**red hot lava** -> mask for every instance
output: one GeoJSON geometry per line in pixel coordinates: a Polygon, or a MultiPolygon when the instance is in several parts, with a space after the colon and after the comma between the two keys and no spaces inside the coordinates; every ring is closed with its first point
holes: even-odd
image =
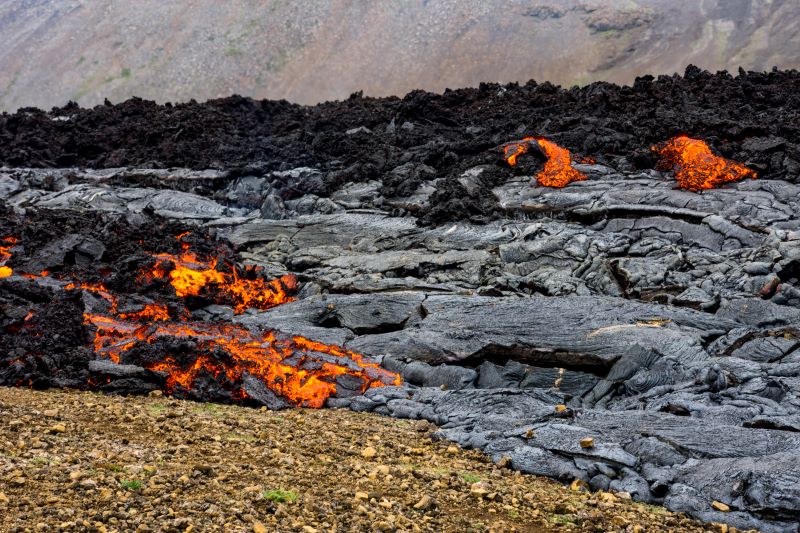
{"type": "Polygon", "coordinates": [[[536,179],[539,184],[544,186],[562,188],[572,182],[584,180],[588,177],[572,167],[571,155],[569,151],[548,140],[541,137],[527,137],[519,141],[512,142],[503,146],[504,157],[509,164],[514,167],[517,163],[517,158],[528,151],[534,140],[547,158],[543,169],[537,174],[536,179]]]}
{"type": "MultiPolygon", "coordinates": [[[[259,379],[271,390],[297,406],[317,408],[322,406],[327,398],[336,392],[335,377],[346,374],[360,378],[362,383],[361,392],[371,387],[400,384],[399,377],[366,360],[362,355],[335,346],[317,343],[298,336],[280,340],[274,332],[254,333],[243,327],[234,325],[191,322],[171,322],[156,325],[98,315],[87,315],[87,321],[96,327],[94,346],[97,353],[119,363],[124,353],[140,342],[151,343],[166,337],[193,339],[199,351],[210,352],[219,347],[231,356],[228,360],[201,354],[188,366],[168,354],[159,362],[149,365],[149,369],[168,373],[167,391],[172,392],[179,386],[190,390],[195,379],[204,373],[225,377],[233,383],[241,383],[246,373],[259,379]]],[[[241,387],[237,392],[239,397],[247,397],[241,387]]]]}
{"type": "MultiPolygon", "coordinates": [[[[69,281],[63,289],[88,291],[106,300],[109,309],[105,314],[85,313],[83,323],[94,329],[93,349],[97,354],[116,363],[125,362],[125,354],[137,346],[144,346],[171,339],[191,340],[196,347],[196,355],[188,358],[165,353],[155,362],[139,364],[151,370],[167,373],[166,392],[175,393],[181,388],[191,390],[197,377],[210,376],[233,385],[232,397],[240,400],[248,398],[242,382],[249,376],[262,382],[267,388],[293,405],[316,408],[323,406],[327,398],[336,393],[336,377],[350,375],[349,383],[360,383],[360,393],[372,387],[402,384],[399,375],[387,371],[359,354],[334,345],[321,344],[299,336],[285,337],[271,331],[254,332],[240,325],[187,320],[190,314],[186,308],[174,313],[164,303],[151,303],[134,312],[118,313],[119,299],[104,284],[69,281]]],[[[245,269],[244,274],[230,264],[230,273],[217,270],[217,259],[203,260],[184,248],[183,255],[156,254],[154,266],[141,270],[139,280],[145,282],[160,279],[168,280],[177,297],[204,295],[216,301],[231,304],[238,315],[249,308],[265,309],[295,300],[288,294],[296,288],[296,278],[291,274],[266,282],[256,268],[245,269]]],[[[0,247],[0,264],[9,259],[15,238],[1,240],[9,245],[0,247]]],[[[41,276],[22,274],[26,277],[36,278],[41,276]]]]}
{"type": "Polygon", "coordinates": [[[680,188],[692,191],[715,188],[725,183],[738,181],[745,178],[757,178],[755,172],[736,162],[714,155],[705,142],[682,135],[674,138],[660,145],[650,148],[660,156],[658,167],[663,170],[673,169],[680,188]]]}
{"type": "MultiPolygon", "coordinates": [[[[345,374],[360,378],[362,392],[371,387],[401,384],[400,377],[367,360],[361,355],[336,346],[317,343],[298,336],[280,340],[274,332],[254,333],[242,326],[172,320],[164,305],[150,305],[137,313],[117,316],[86,315],[86,322],[96,328],[94,347],[96,352],[116,362],[120,362],[124,352],[141,342],[150,344],[166,337],[193,339],[199,351],[208,353],[220,348],[231,357],[224,360],[200,354],[188,367],[166,353],[160,362],[149,365],[149,369],[168,373],[167,390],[172,393],[177,386],[190,390],[195,379],[203,373],[226,377],[230,382],[241,384],[246,373],[260,380],[271,390],[295,405],[316,408],[322,406],[327,398],[336,392],[335,377],[345,374]]],[[[296,277],[289,275],[267,282],[262,278],[244,279],[233,265],[230,274],[216,270],[217,260],[203,260],[187,251],[179,257],[157,253],[155,266],[141,273],[141,280],[168,279],[178,297],[197,296],[203,291],[217,300],[232,302],[236,315],[250,308],[265,309],[295,300],[287,294],[296,288],[296,277]]],[[[234,394],[243,399],[247,394],[240,388],[234,394]]],[[[248,269],[252,276],[258,269],[248,269]]]]}
{"type": "Polygon", "coordinates": [[[244,272],[252,275],[253,279],[242,278],[235,267],[230,274],[219,271],[217,267],[217,260],[203,261],[188,250],[179,256],[167,254],[155,254],[157,261],[150,271],[142,272],[142,279],[149,281],[155,279],[169,279],[178,297],[197,296],[203,291],[217,292],[230,300],[236,312],[240,313],[251,307],[263,310],[295,300],[287,294],[296,288],[296,277],[292,275],[284,275],[277,279],[267,282],[262,277],[255,277],[259,269],[251,267],[244,272]]]}
{"type": "Polygon", "coordinates": [[[13,270],[9,267],[5,266],[5,264],[11,257],[11,248],[17,243],[17,239],[11,236],[0,238],[0,278],[10,277],[13,273],[13,270]]]}

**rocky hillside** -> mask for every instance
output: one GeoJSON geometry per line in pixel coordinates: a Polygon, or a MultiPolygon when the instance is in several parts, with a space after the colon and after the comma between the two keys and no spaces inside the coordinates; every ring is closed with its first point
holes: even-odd
{"type": "Polygon", "coordinates": [[[708,69],[770,69],[774,64],[788,69],[800,67],[800,13],[794,0],[540,0],[485,1],[481,0],[427,0],[365,3],[353,0],[318,0],[310,10],[305,3],[271,0],[262,2],[198,0],[191,2],[84,0],[0,1],[0,110],[12,110],[25,106],[51,107],[72,100],[88,106],[101,103],[106,97],[116,102],[134,95],[161,102],[213,98],[237,93],[260,98],[283,98],[302,103],[342,98],[359,89],[370,95],[402,94],[417,88],[440,91],[447,87],[473,86],[483,81],[523,81],[534,78],[571,86],[600,79],[628,83],[638,74],[682,72],[689,62],[708,69]]]}

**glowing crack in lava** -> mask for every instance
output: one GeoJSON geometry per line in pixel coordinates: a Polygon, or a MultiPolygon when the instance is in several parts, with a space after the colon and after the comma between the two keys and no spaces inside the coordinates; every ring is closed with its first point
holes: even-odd
{"type": "Polygon", "coordinates": [[[569,151],[552,142],[540,137],[527,137],[519,141],[512,142],[503,146],[503,151],[506,161],[512,166],[517,165],[517,158],[528,151],[534,140],[547,158],[543,169],[537,174],[536,179],[540,185],[551,187],[562,188],[572,182],[584,180],[588,177],[572,167],[571,155],[569,151]]]}
{"type": "Polygon", "coordinates": [[[682,135],[674,138],[660,145],[651,147],[660,157],[658,168],[662,170],[673,169],[680,188],[692,191],[715,188],[725,183],[738,181],[745,178],[757,178],[756,172],[736,162],[714,155],[705,142],[682,135]]]}
{"type": "Polygon", "coordinates": [[[13,270],[4,264],[11,258],[12,255],[10,251],[12,247],[17,243],[17,239],[11,236],[0,238],[0,278],[10,277],[13,273],[13,270]]]}

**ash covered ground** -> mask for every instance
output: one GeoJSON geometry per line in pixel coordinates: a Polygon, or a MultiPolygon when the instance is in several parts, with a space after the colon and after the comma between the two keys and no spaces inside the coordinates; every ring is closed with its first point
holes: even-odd
{"type": "MultiPolygon", "coordinates": [[[[83,315],[99,311],[96,294],[64,288],[69,277],[105,284],[141,306],[157,301],[191,313],[191,320],[314,341],[315,365],[336,364],[353,372],[328,377],[338,387],[326,404],[436,422],[441,435],[526,472],[618,491],[706,520],[768,531],[796,531],[800,513],[800,476],[795,467],[800,441],[800,76],[795,72],[709,74],[690,67],[683,77],[640,78],[631,88],[600,84],[565,91],[549,84],[489,85],[435,95],[419,92],[392,99],[354,98],[313,107],[238,98],[163,107],[139,100],[83,110],[71,105],[48,112],[26,109],[0,117],[2,225],[13,275],[0,279],[0,324],[5,330],[0,376],[6,384],[70,385],[136,393],[164,386],[168,375],[152,369],[153,342],[133,349],[118,369],[92,347],[93,328],[83,315]],[[178,235],[190,230],[196,251],[256,267],[262,279],[297,276],[295,300],[238,313],[234,302],[216,299],[180,300],[167,286],[136,288],[136,276],[154,253],[180,253],[178,235]],[[758,176],[700,192],[677,189],[674,173],[659,166],[652,146],[680,134],[703,140],[718,154],[744,165],[758,176]],[[558,189],[536,185],[545,157],[532,150],[511,167],[502,155],[503,144],[529,136],[543,136],[572,151],[585,178],[558,189]],[[403,386],[365,386],[377,379],[368,366],[376,361],[403,378],[403,386]],[[343,352],[324,352],[332,345],[366,357],[360,363],[343,352]]],[[[199,376],[203,386],[172,389],[186,396],[225,401],[249,400],[277,407],[293,403],[239,373],[220,383],[211,373],[199,376]]],[[[189,351],[164,342],[155,348],[189,351]]],[[[313,370],[304,359],[294,366],[313,370]]]]}

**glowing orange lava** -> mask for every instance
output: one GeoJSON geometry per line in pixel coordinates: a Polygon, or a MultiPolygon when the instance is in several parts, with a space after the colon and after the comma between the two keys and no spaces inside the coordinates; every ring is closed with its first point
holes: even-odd
{"type": "MultiPolygon", "coordinates": [[[[298,336],[279,338],[271,331],[255,333],[244,327],[232,324],[186,321],[190,314],[185,308],[172,314],[165,304],[157,303],[145,304],[137,311],[118,314],[119,300],[104,284],[70,281],[64,285],[64,290],[82,290],[95,294],[110,304],[107,314],[84,314],[84,323],[94,329],[93,349],[97,354],[119,364],[124,353],[140,343],[152,344],[161,339],[177,338],[195,341],[197,353],[180,355],[165,353],[158,361],[145,366],[151,370],[167,373],[166,392],[171,393],[178,387],[192,390],[196,377],[203,376],[226,378],[234,389],[231,396],[239,400],[248,398],[242,383],[248,375],[261,381],[267,388],[296,406],[319,408],[336,392],[336,376],[348,375],[358,379],[349,381],[362,392],[372,387],[401,384],[401,376],[383,369],[363,356],[337,346],[318,343],[298,336]],[[221,351],[228,355],[217,356],[221,351]]],[[[179,297],[196,296],[202,293],[227,296],[238,314],[249,308],[266,309],[295,300],[288,293],[296,289],[297,281],[295,275],[285,275],[275,280],[265,281],[257,268],[243,270],[251,279],[243,278],[232,264],[230,274],[216,269],[217,259],[203,261],[188,251],[188,245],[181,243],[184,253],[179,256],[156,254],[156,265],[139,276],[140,282],[167,278],[179,297]]],[[[12,256],[10,250],[17,240],[9,237],[0,240],[0,265],[12,256]]],[[[32,279],[49,275],[45,270],[40,275],[22,274],[32,279]]],[[[6,267],[0,267],[1,278],[6,267]]],[[[189,233],[178,235],[179,240],[189,233]]],[[[33,316],[30,312],[25,320],[33,316]]]]}
{"type": "Polygon", "coordinates": [[[11,258],[11,254],[10,250],[17,242],[17,238],[8,236],[10,237],[6,237],[0,238],[0,242],[3,243],[0,247],[0,262],[4,262],[11,258]]]}
{"type": "Polygon", "coordinates": [[[118,314],[118,317],[124,320],[139,320],[148,319],[154,322],[165,321],[169,320],[170,318],[169,312],[166,306],[161,304],[146,304],[142,310],[135,312],[118,314]]]}
{"type": "Polygon", "coordinates": [[[17,239],[13,237],[4,237],[0,239],[0,263],[0,278],[10,277],[13,273],[13,270],[9,267],[5,266],[5,262],[9,260],[12,255],[10,251],[12,247],[17,243],[17,239]]]}
{"type": "Polygon", "coordinates": [[[536,179],[539,184],[544,186],[562,188],[572,182],[584,180],[588,177],[572,167],[571,155],[569,151],[552,142],[540,137],[527,137],[519,141],[512,142],[503,146],[503,152],[506,160],[511,166],[515,166],[519,156],[529,151],[531,143],[535,141],[547,158],[543,169],[537,174],[536,179]]]}
{"type": "Polygon", "coordinates": [[[521,141],[511,142],[503,146],[503,152],[506,160],[511,167],[516,166],[518,157],[523,154],[528,152],[532,141],[536,141],[538,139],[534,137],[524,137],[521,141]]]}
{"type": "MultiPolygon", "coordinates": [[[[92,283],[70,282],[64,286],[64,290],[71,290],[80,289],[97,294],[112,304],[112,309],[115,309],[118,301],[102,283],[92,283]]],[[[28,275],[32,278],[38,277],[34,275],[28,275]]]]}
{"type": "MultiPolygon", "coordinates": [[[[169,279],[178,297],[197,296],[206,288],[212,292],[221,293],[231,300],[234,310],[238,314],[249,308],[254,308],[263,310],[295,300],[287,294],[296,287],[297,280],[294,275],[289,274],[268,282],[259,276],[254,279],[242,278],[233,266],[231,274],[217,270],[217,260],[204,261],[188,251],[178,256],[167,254],[158,254],[154,256],[158,261],[150,271],[141,273],[144,279],[169,279]]],[[[257,268],[252,268],[248,272],[257,273],[257,268]]]]}
{"type": "MultiPolygon", "coordinates": [[[[218,376],[225,375],[232,383],[240,383],[246,373],[260,380],[270,389],[296,406],[320,408],[327,398],[336,392],[335,376],[346,374],[361,378],[361,393],[372,387],[401,384],[400,377],[366,360],[361,355],[336,346],[313,342],[304,338],[278,339],[273,332],[254,333],[238,325],[184,322],[150,325],[98,315],[86,315],[86,321],[96,327],[94,346],[97,353],[119,363],[124,352],[139,342],[151,343],[166,337],[193,339],[198,350],[213,351],[216,347],[231,355],[229,360],[200,355],[184,366],[168,354],[160,361],[148,366],[150,370],[167,372],[167,392],[173,392],[177,385],[190,390],[195,379],[203,373],[218,376]]],[[[244,391],[239,390],[240,395],[246,397],[244,391]]]]}
{"type": "Polygon", "coordinates": [[[661,157],[657,167],[663,170],[673,169],[680,188],[692,191],[696,191],[718,187],[725,183],[738,181],[745,178],[755,179],[757,176],[755,172],[736,162],[714,155],[705,142],[682,135],[674,138],[667,142],[650,148],[661,157]]]}

